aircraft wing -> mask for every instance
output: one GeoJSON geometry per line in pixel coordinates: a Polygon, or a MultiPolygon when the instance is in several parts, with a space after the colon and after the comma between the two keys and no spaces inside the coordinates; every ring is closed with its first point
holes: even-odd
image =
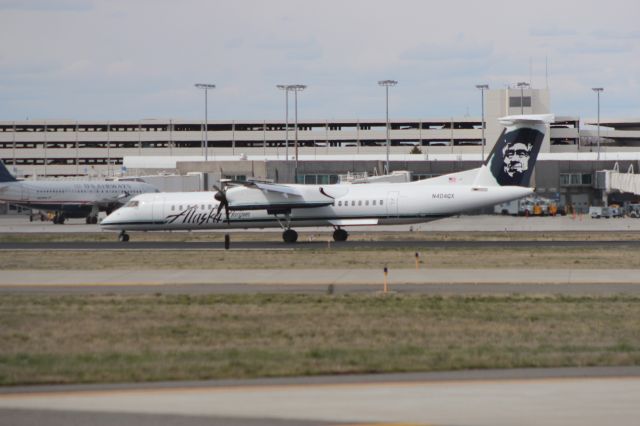
{"type": "Polygon", "coordinates": [[[244,184],[230,187],[226,192],[226,196],[229,204],[229,210],[267,210],[275,213],[287,211],[294,208],[313,208],[327,206],[333,204],[334,198],[326,193],[322,187],[316,187],[302,188],[293,186],[278,184],[251,182],[244,184]]]}
{"type": "Polygon", "coordinates": [[[300,196],[302,196],[302,192],[296,188],[290,186],[284,185],[273,184],[256,182],[255,185],[258,188],[264,191],[279,193],[300,196]]]}

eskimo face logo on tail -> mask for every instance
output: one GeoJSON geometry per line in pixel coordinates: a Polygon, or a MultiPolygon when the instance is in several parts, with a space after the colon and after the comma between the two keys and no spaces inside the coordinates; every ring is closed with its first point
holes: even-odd
{"type": "Polygon", "coordinates": [[[518,173],[523,173],[529,169],[529,161],[531,150],[533,146],[532,144],[520,142],[516,141],[516,142],[505,145],[502,151],[503,153],[503,158],[504,166],[503,171],[512,178],[518,173]]]}
{"type": "Polygon", "coordinates": [[[490,170],[499,185],[508,186],[528,186],[533,170],[534,165],[544,137],[543,133],[531,127],[520,127],[506,132],[499,138],[493,151],[493,155],[490,160],[490,170]]]}

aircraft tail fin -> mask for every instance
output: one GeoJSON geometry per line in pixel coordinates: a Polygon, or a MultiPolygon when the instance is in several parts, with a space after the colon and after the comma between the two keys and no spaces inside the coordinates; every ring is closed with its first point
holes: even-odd
{"type": "Polygon", "coordinates": [[[1,160],[0,161],[0,182],[13,182],[17,180],[9,171],[1,160]]]}
{"type": "Polygon", "coordinates": [[[547,125],[554,120],[554,116],[550,114],[542,115],[523,115],[502,117],[499,121],[506,127],[496,142],[485,163],[477,175],[475,185],[480,186],[496,185],[505,186],[529,186],[535,163],[547,129],[547,125]]]}

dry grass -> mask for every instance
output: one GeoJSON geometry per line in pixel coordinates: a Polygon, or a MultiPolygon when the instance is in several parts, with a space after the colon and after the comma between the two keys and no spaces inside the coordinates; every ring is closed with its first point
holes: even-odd
{"type": "MultiPolygon", "coordinates": [[[[81,251],[56,251],[0,252],[0,270],[42,269],[61,270],[115,269],[134,270],[167,269],[314,269],[334,268],[345,269],[378,268],[384,264],[397,269],[414,267],[414,251],[410,249],[404,250],[341,250],[323,249],[319,250],[255,251],[187,251],[115,251],[103,252],[81,251]]],[[[439,249],[421,250],[421,259],[425,268],[494,268],[524,265],[528,268],[576,268],[631,269],[640,268],[640,249],[629,247],[628,248],[604,249],[595,248],[551,250],[518,248],[514,249],[439,249]]]]}
{"type": "Polygon", "coordinates": [[[498,368],[640,364],[640,298],[628,296],[602,298],[580,297],[433,297],[417,295],[399,295],[388,297],[365,295],[324,296],[295,295],[135,296],[69,296],[59,297],[3,295],[0,301],[0,385],[43,383],[116,382],[382,372],[444,370],[475,368],[498,368]]]}
{"type": "MultiPolygon", "coordinates": [[[[482,232],[478,231],[464,232],[373,232],[350,230],[349,240],[360,241],[388,241],[392,240],[413,241],[562,241],[569,240],[592,241],[617,241],[640,240],[640,232],[634,231],[546,231],[542,232],[536,231],[482,232]]],[[[117,240],[117,232],[73,233],[0,233],[0,242],[101,242],[105,241],[112,242],[117,240]]],[[[198,232],[129,232],[132,241],[210,242],[224,242],[224,232],[218,231],[200,231],[198,232]]],[[[253,232],[244,232],[232,231],[232,241],[282,241],[281,231],[253,232]]],[[[324,241],[331,240],[332,230],[328,227],[325,231],[315,232],[304,230],[299,230],[299,241],[324,241]]]]}

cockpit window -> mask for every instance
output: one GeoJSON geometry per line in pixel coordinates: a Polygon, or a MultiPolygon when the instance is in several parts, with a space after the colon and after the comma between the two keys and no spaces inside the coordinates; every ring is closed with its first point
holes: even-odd
{"type": "Polygon", "coordinates": [[[139,201],[137,200],[131,200],[124,206],[127,207],[138,207],[139,203],[139,201]]]}

